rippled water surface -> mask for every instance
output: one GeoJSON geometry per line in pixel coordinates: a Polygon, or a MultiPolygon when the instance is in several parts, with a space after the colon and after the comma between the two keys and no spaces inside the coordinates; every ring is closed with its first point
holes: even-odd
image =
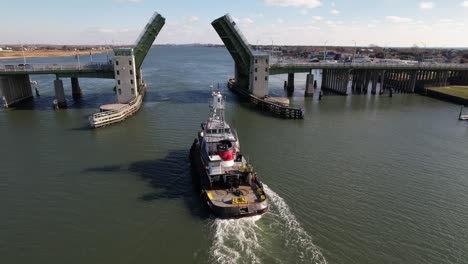
{"type": "MultiPolygon", "coordinates": [[[[200,202],[198,191],[193,188],[188,151],[201,123],[208,115],[209,83],[224,83],[233,73],[233,61],[224,48],[158,46],[150,51],[144,64],[143,74],[148,86],[146,100],[140,112],[121,124],[96,130],[87,129],[87,116],[95,112],[100,105],[114,100],[113,80],[79,79],[84,95],[80,101],[73,101],[69,79],[63,79],[70,109],[55,112],[51,109],[54,76],[32,76],[40,85],[41,97],[12,109],[0,110],[0,263],[466,263],[468,255],[468,123],[457,122],[458,106],[417,95],[373,96],[325,96],[322,101],[303,97],[305,76],[297,73],[293,103],[305,107],[305,120],[282,120],[255,111],[225,90],[228,102],[227,119],[237,128],[243,152],[250,158],[264,183],[271,202],[271,212],[262,216],[235,220],[219,220],[212,218],[200,202]]],[[[280,75],[270,78],[271,95],[283,95],[282,85],[287,76],[280,75]]],[[[28,59],[28,62],[77,63],[73,57],[28,59]]],[[[92,56],[95,61],[106,61],[106,54],[92,56]]],[[[81,56],[81,63],[89,61],[89,57],[81,56]]],[[[6,62],[21,63],[20,59],[6,62]]]]}

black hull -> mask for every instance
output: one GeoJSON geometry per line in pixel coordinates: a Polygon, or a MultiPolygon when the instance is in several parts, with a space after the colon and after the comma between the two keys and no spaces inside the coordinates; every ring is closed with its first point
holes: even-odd
{"type": "Polygon", "coordinates": [[[200,148],[198,142],[195,141],[192,146],[190,150],[190,158],[192,169],[193,176],[195,183],[200,189],[201,193],[200,195],[203,202],[209,209],[214,215],[220,218],[238,218],[262,214],[268,211],[269,207],[268,205],[265,208],[266,200],[260,203],[256,203],[247,205],[231,206],[222,207],[214,204],[212,202],[207,195],[207,181],[207,177],[206,172],[200,159],[200,148]]]}

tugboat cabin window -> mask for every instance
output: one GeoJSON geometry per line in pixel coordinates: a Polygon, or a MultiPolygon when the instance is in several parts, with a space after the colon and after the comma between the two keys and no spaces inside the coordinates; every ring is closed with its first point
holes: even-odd
{"type": "Polygon", "coordinates": [[[229,128],[225,129],[208,129],[206,130],[207,134],[212,134],[225,133],[229,133],[231,132],[229,128]]]}

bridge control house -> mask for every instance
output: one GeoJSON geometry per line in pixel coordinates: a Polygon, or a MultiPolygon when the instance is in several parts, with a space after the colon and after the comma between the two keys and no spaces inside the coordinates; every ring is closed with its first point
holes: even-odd
{"type": "Polygon", "coordinates": [[[118,103],[128,103],[134,99],[138,96],[137,82],[137,78],[134,53],[132,48],[126,48],[124,49],[114,49],[114,69],[116,88],[117,99],[118,103]]]}

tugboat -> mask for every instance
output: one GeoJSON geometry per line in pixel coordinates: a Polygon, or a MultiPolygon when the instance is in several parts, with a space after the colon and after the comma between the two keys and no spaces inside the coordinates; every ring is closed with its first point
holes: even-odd
{"type": "Polygon", "coordinates": [[[267,211],[269,207],[262,183],[258,180],[257,175],[252,166],[241,153],[239,142],[236,131],[225,121],[224,117],[225,101],[220,92],[212,92],[209,108],[210,110],[208,119],[201,126],[202,131],[198,132],[198,136],[193,143],[190,152],[190,157],[196,180],[200,184],[201,192],[201,196],[203,200],[215,215],[221,218],[234,218],[248,216],[257,214],[261,214],[267,211]]]}

